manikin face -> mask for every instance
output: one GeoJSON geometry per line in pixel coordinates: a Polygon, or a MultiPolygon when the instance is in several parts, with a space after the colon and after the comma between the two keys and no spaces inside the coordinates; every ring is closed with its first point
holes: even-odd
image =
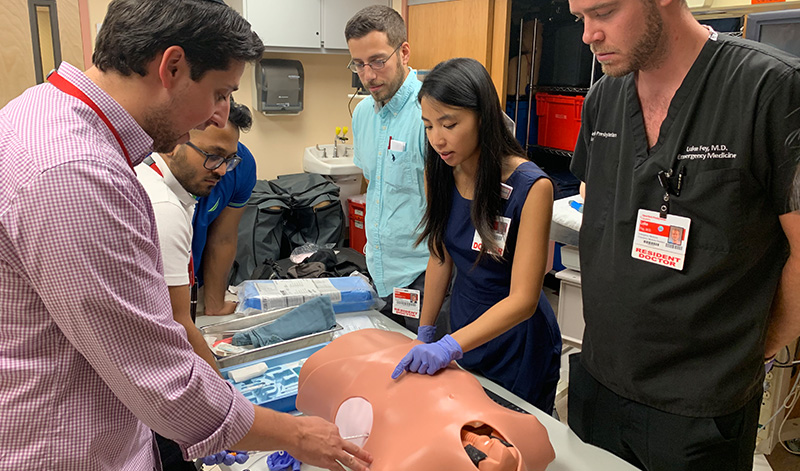
{"type": "Polygon", "coordinates": [[[377,31],[373,31],[362,37],[350,39],[348,45],[352,60],[355,64],[366,64],[376,60],[388,60],[380,70],[374,70],[368,64],[358,74],[361,81],[376,101],[384,104],[390,100],[402,85],[408,72],[407,65],[410,51],[408,43],[403,43],[395,52],[396,46],[390,45],[386,33],[377,31]]]}
{"type": "Polygon", "coordinates": [[[433,148],[449,166],[455,167],[464,163],[473,161],[477,163],[480,153],[480,145],[478,135],[479,120],[477,115],[473,110],[449,106],[427,96],[421,99],[422,116],[428,140],[433,148]]]}
{"type": "Polygon", "coordinates": [[[659,65],[666,52],[666,41],[663,21],[655,0],[569,0],[570,10],[584,25],[583,42],[590,46],[605,74],[616,77],[620,77],[639,70],[647,70],[659,65]]]}
{"type": "Polygon", "coordinates": [[[232,61],[229,69],[223,71],[213,70],[207,71],[199,81],[193,81],[187,76],[176,84],[169,102],[151,108],[144,117],[142,127],[154,140],[153,148],[157,152],[163,153],[172,151],[178,143],[182,144],[189,140],[189,131],[194,129],[202,130],[211,125],[221,128],[226,126],[230,107],[229,100],[231,93],[237,89],[245,64],[240,61],[232,61]]]}
{"type": "MultiPolygon", "coordinates": [[[[177,147],[173,154],[164,156],[170,170],[183,188],[193,195],[202,197],[207,196],[226,172],[227,167],[224,163],[214,170],[209,170],[204,167],[206,156],[186,144],[177,147]]],[[[236,154],[239,135],[238,129],[227,121],[226,126],[220,129],[214,126],[208,127],[201,131],[192,131],[190,135],[192,144],[207,153],[230,158],[236,154]]]]}

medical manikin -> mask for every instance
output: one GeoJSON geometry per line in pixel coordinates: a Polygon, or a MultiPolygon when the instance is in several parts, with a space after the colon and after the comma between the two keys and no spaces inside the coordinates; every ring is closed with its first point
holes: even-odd
{"type": "Polygon", "coordinates": [[[392,372],[399,361],[416,342],[399,333],[367,329],[343,335],[307,359],[301,371],[298,386],[297,409],[307,415],[319,416],[336,423],[342,436],[363,447],[373,455],[374,461],[370,467],[374,471],[468,471],[542,471],[556,457],[545,429],[535,417],[506,409],[489,399],[476,379],[453,364],[432,376],[405,373],[396,380],[391,379],[392,372]]]}

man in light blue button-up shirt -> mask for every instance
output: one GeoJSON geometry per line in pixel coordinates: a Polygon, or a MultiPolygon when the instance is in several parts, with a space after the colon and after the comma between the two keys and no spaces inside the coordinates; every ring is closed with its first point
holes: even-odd
{"type": "MultiPolygon", "coordinates": [[[[360,80],[371,96],[359,103],[354,112],[352,123],[356,165],[361,168],[368,182],[366,204],[365,225],[367,240],[365,250],[367,265],[379,295],[390,302],[382,312],[391,312],[391,296],[394,288],[409,288],[423,291],[424,275],[429,255],[426,244],[414,245],[421,232],[418,226],[425,212],[424,163],[426,140],[417,94],[421,86],[415,71],[408,66],[410,50],[402,17],[390,7],[374,5],[361,10],[348,23],[345,33],[352,58],[350,68],[359,75],[360,80]]],[[[415,331],[419,323],[416,319],[404,318],[406,326],[415,331]]]]}

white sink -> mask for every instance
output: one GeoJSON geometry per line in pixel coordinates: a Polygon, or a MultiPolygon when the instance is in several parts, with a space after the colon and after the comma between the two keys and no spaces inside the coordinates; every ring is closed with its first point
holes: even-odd
{"type": "Polygon", "coordinates": [[[305,148],[303,159],[303,171],[311,173],[316,173],[324,175],[350,175],[361,174],[361,170],[353,162],[353,149],[352,145],[337,145],[337,149],[338,157],[333,157],[334,153],[333,144],[328,144],[324,145],[314,146],[305,148]]]}

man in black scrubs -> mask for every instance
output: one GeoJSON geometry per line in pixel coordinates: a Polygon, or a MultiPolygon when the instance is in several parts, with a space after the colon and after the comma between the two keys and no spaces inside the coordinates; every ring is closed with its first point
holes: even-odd
{"type": "Polygon", "coordinates": [[[799,145],[795,132],[800,126],[800,59],[759,44],[719,34],[697,23],[682,0],[569,0],[571,10],[585,25],[583,40],[591,46],[606,75],[586,96],[581,127],[571,169],[585,183],[586,203],[580,237],[580,253],[586,327],[582,354],[570,359],[569,424],[582,439],[613,452],[638,467],[649,471],[752,470],[765,362],[800,333],[800,214],[788,205],[799,145]],[[680,244],[669,241],[670,228],[682,234],[680,244]]]}

